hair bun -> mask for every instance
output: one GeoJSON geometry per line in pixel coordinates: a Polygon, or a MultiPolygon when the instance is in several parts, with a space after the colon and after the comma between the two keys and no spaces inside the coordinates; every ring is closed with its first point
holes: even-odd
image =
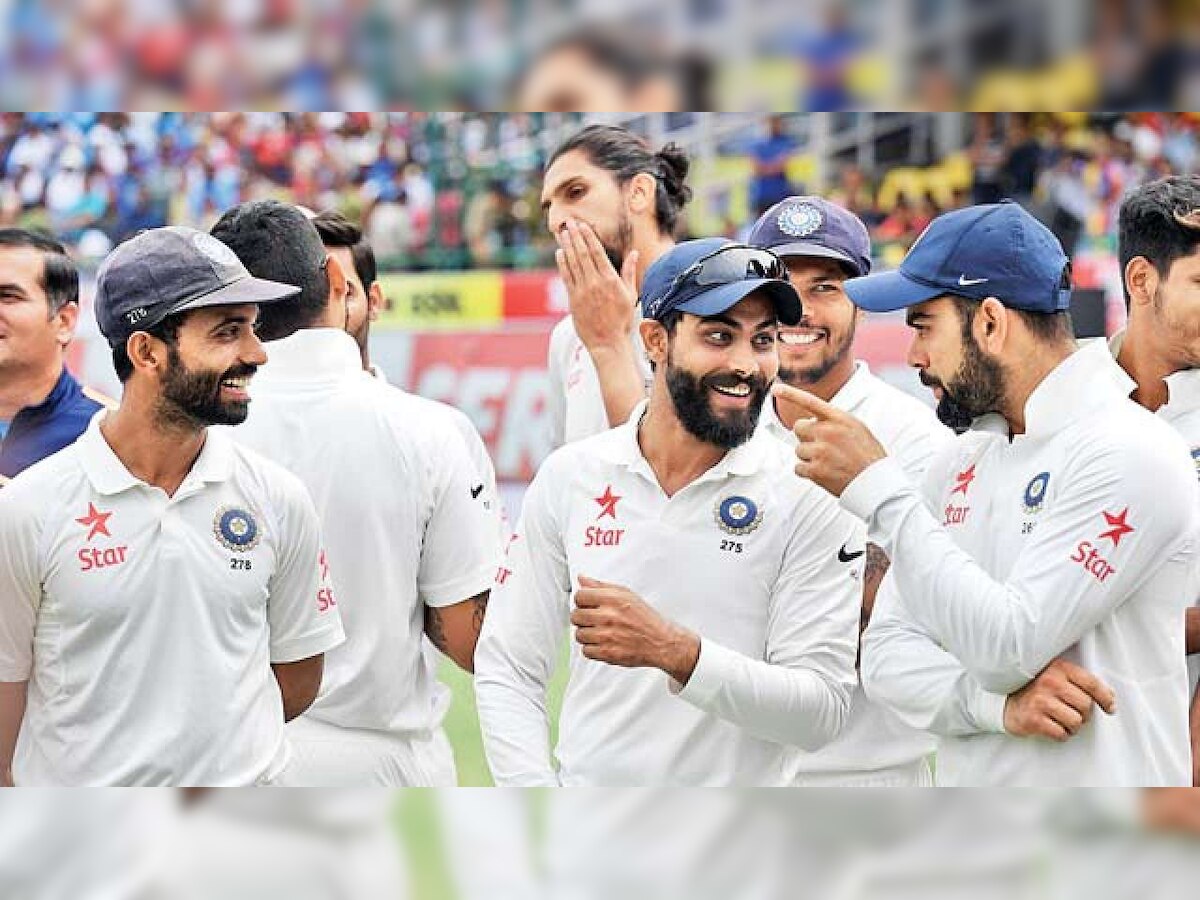
{"type": "Polygon", "coordinates": [[[686,181],[690,167],[690,160],[684,151],[675,143],[668,143],[655,154],[663,163],[662,177],[664,186],[673,198],[677,199],[680,205],[686,204],[691,198],[692,192],[686,181]]]}

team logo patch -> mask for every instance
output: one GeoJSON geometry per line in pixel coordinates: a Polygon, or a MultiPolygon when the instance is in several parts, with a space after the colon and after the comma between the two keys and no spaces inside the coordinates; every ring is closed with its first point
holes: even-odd
{"type": "Polygon", "coordinates": [[[715,519],[721,530],[734,535],[746,535],[756,530],[762,522],[762,512],[754,501],[744,496],[731,496],[718,502],[714,511],[715,519]]]}
{"type": "Polygon", "coordinates": [[[227,507],[218,510],[214,522],[214,534],[219,542],[230,551],[244,553],[253,550],[257,545],[261,537],[261,532],[253,515],[244,509],[227,507]]]}
{"type": "Polygon", "coordinates": [[[790,204],[780,212],[777,222],[779,230],[793,237],[805,237],[811,235],[823,225],[823,217],[820,211],[812,205],[807,203],[790,204]]]}
{"type": "Polygon", "coordinates": [[[1050,476],[1050,472],[1043,472],[1033,477],[1025,489],[1023,501],[1024,509],[1027,514],[1032,514],[1040,511],[1043,505],[1044,500],[1050,476]]]}
{"type": "Polygon", "coordinates": [[[1191,456],[1196,467],[1198,477],[1200,477],[1200,446],[1191,448],[1191,456]]]}

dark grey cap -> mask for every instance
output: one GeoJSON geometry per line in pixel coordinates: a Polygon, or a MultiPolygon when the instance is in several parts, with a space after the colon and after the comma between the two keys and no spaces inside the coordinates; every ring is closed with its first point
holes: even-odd
{"type": "Polygon", "coordinates": [[[253,277],[233,252],[223,243],[209,234],[182,226],[170,226],[145,231],[119,245],[104,260],[98,273],[94,308],[100,330],[111,346],[123,345],[133,333],[155,326],[168,316],[182,311],[224,305],[265,304],[296,295],[300,289],[295,286],[253,277]]]}

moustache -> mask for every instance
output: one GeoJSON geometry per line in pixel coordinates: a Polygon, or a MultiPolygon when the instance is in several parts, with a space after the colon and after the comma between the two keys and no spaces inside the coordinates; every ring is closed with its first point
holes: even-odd
{"type": "Polygon", "coordinates": [[[258,366],[248,364],[234,367],[228,370],[221,375],[220,380],[223,381],[228,379],[244,377],[252,377],[257,373],[258,366]]]}
{"type": "Polygon", "coordinates": [[[920,382],[927,388],[941,388],[944,392],[945,388],[942,382],[922,369],[918,371],[918,377],[920,382]]]}

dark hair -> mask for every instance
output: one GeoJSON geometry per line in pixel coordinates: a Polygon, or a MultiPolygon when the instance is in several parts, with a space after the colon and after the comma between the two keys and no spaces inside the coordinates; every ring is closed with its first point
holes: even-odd
{"type": "MultiPolygon", "coordinates": [[[[171,314],[154,326],[140,330],[163,341],[172,348],[177,347],[179,332],[189,312],[171,314]]],[[[133,373],[133,365],[127,352],[126,341],[112,346],[113,365],[118,378],[122,384],[126,383],[133,373]]]]}
{"type": "Polygon", "coordinates": [[[622,186],[638,174],[647,173],[656,179],[655,215],[661,234],[674,235],[682,208],[691,200],[692,190],[686,183],[690,163],[686,154],[673,142],[654,153],[645,139],[622,127],[595,124],[585,127],[558,146],[549,159],[547,167],[567,152],[581,150],[593,164],[610,172],[622,186]]]}
{"type": "MultiPolygon", "coordinates": [[[[1047,313],[1005,307],[1010,311],[1018,315],[1036,339],[1044,343],[1055,343],[1074,340],[1074,330],[1069,311],[1065,310],[1047,313]]],[[[964,342],[972,339],[971,327],[974,316],[983,301],[952,295],[961,323],[964,342]]]]}
{"type": "MultiPolygon", "coordinates": [[[[1123,276],[1130,259],[1140,256],[1151,262],[1161,277],[1166,278],[1175,260],[1192,254],[1200,243],[1200,176],[1193,175],[1183,176],[1173,175],[1140,186],[1129,193],[1122,202],[1119,214],[1118,256],[1123,276]]],[[[1122,277],[1122,283],[1127,310],[1131,299],[1122,277]]]]}
{"type": "Polygon", "coordinates": [[[254,276],[296,286],[302,289],[296,297],[264,305],[260,309],[259,336],[266,341],[277,340],[313,324],[322,314],[328,302],[330,287],[325,265],[326,253],[317,230],[297,207],[274,200],[243,202],[224,213],[211,230],[211,234],[229,247],[254,276]]]}
{"type": "Polygon", "coordinates": [[[355,271],[365,290],[369,290],[371,284],[377,280],[377,265],[373,249],[363,236],[362,230],[341,213],[336,211],[322,211],[310,220],[316,229],[324,245],[328,247],[350,249],[355,271]]]}
{"type": "Polygon", "coordinates": [[[47,298],[52,316],[69,303],[79,303],[79,277],[78,270],[61,243],[44,233],[18,228],[2,228],[0,232],[0,248],[25,248],[37,250],[42,254],[43,267],[40,284],[47,298]]]}

